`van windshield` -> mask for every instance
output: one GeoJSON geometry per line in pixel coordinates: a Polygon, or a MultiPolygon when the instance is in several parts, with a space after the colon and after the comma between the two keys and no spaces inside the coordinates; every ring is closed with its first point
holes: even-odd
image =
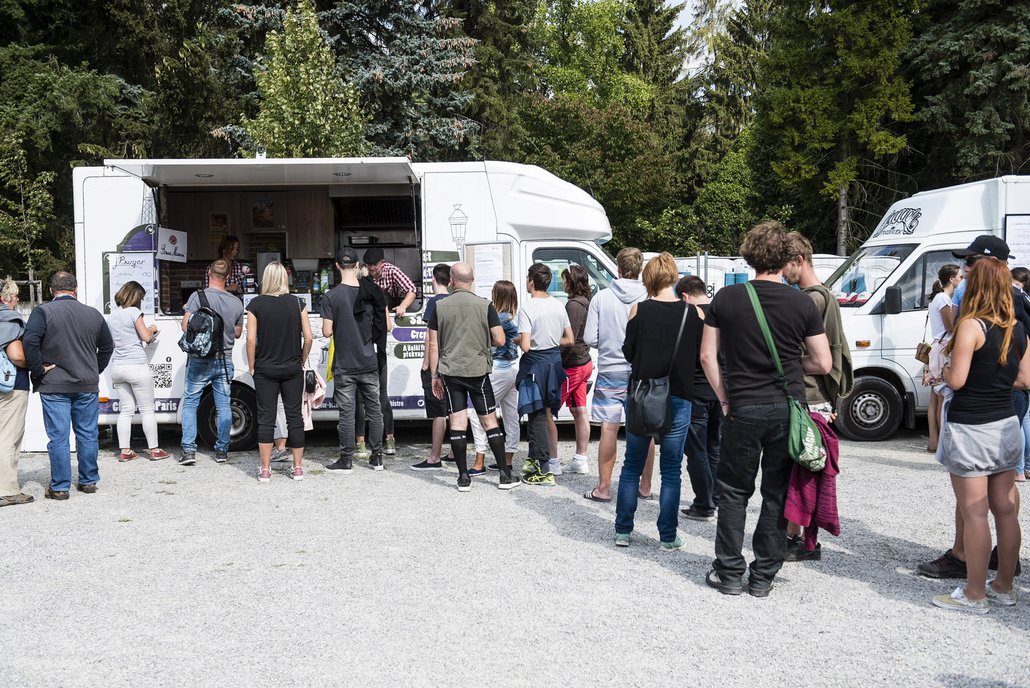
{"type": "Polygon", "coordinates": [[[910,244],[904,245],[892,245],[861,248],[839,267],[827,281],[826,285],[834,294],[842,307],[857,307],[866,303],[872,295],[906,259],[917,246],[910,244]]]}

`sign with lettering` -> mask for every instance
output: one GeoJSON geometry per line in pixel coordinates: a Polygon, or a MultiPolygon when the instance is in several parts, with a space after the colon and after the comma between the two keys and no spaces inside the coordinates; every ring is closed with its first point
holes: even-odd
{"type": "Polygon", "coordinates": [[[117,307],[113,299],[122,286],[131,281],[139,283],[143,288],[145,292],[140,308],[144,314],[155,314],[156,275],[154,253],[145,252],[138,253],[105,253],[107,273],[105,300],[105,312],[110,313],[117,307]]]}
{"type": "Polygon", "coordinates": [[[186,263],[187,259],[187,232],[160,227],[158,233],[157,258],[161,260],[186,263]]]}
{"type": "Polygon", "coordinates": [[[922,213],[921,208],[908,207],[896,210],[884,217],[870,238],[896,235],[905,236],[913,234],[918,226],[922,213]]]}

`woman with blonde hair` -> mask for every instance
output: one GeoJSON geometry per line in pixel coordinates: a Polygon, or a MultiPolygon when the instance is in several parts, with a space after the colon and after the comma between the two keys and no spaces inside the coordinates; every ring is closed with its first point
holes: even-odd
{"type": "Polygon", "coordinates": [[[157,336],[158,328],[154,325],[146,326],[140,307],[146,291],[141,284],[135,281],[129,281],[118,290],[114,297],[116,308],[107,319],[115,347],[111,360],[111,381],[118,395],[120,413],[117,426],[120,451],[119,462],[131,461],[139,456],[131,449],[131,432],[135,411],[139,410],[151,460],[159,460],[171,456],[158,446],[158,436],[154,400],[154,382],[145,348],[157,336]]]}
{"type": "Polygon", "coordinates": [[[35,500],[32,496],[21,492],[18,476],[18,462],[25,426],[25,419],[29,394],[29,378],[21,338],[25,329],[25,324],[16,309],[19,301],[19,287],[10,278],[0,281],[0,346],[16,369],[13,381],[5,380],[12,389],[7,392],[0,392],[0,507],[30,503],[35,500]]]}
{"type": "Polygon", "coordinates": [[[273,262],[266,266],[261,281],[261,294],[250,302],[248,310],[246,343],[250,372],[254,379],[258,419],[258,442],[261,464],[258,479],[262,484],[271,481],[270,463],[279,397],[281,397],[287,425],[287,444],[293,453],[293,466],[290,476],[293,480],[303,480],[302,456],[305,442],[302,409],[304,386],[304,368],[312,342],[311,330],[305,303],[289,293],[287,270],[281,263],[273,262]]]}
{"type": "Polygon", "coordinates": [[[945,422],[936,459],[947,468],[962,517],[967,573],[966,584],[950,594],[933,597],[933,604],[941,608],[984,614],[989,611],[988,597],[993,603],[1011,607],[1017,602],[1013,584],[1021,538],[1015,499],[1014,470],[1022,455],[1022,434],[1012,399],[1012,388],[1025,389],[1030,385],[1030,358],[1026,331],[1015,318],[1011,276],[1005,263],[993,257],[979,260],[967,274],[967,287],[953,338],[944,350],[952,359],[943,369],[944,381],[955,393],[944,412],[945,422]],[[986,581],[991,549],[991,539],[988,512],[994,515],[998,537],[998,565],[996,578],[986,581]]]}
{"type": "MultiPolygon", "coordinates": [[[[671,254],[665,252],[648,262],[643,272],[643,282],[650,298],[634,305],[630,312],[623,352],[631,366],[630,395],[642,381],[669,377],[669,423],[658,435],[661,483],[658,524],[661,551],[673,551],[682,548],[684,543],[677,534],[681,479],[681,466],[687,432],[690,426],[697,343],[703,323],[695,310],[676,295],[674,288],[679,278],[678,269],[671,254]]],[[[616,546],[629,546],[638,499],[639,483],[652,437],[631,433],[627,425],[625,457],[617,493],[615,540],[616,546]]]]}
{"type": "MultiPolygon", "coordinates": [[[[492,348],[493,365],[490,380],[496,401],[500,409],[505,435],[505,453],[507,465],[511,465],[520,440],[520,429],[518,407],[518,391],[515,381],[517,374],[520,336],[516,322],[518,310],[518,294],[516,286],[508,280],[498,280],[493,286],[491,298],[506,338],[504,346],[492,348]]],[[[469,475],[479,475],[485,473],[485,456],[489,448],[486,433],[476,412],[468,414],[476,448],[475,463],[469,475]]],[[[489,470],[501,470],[496,464],[490,464],[489,470]]]]}

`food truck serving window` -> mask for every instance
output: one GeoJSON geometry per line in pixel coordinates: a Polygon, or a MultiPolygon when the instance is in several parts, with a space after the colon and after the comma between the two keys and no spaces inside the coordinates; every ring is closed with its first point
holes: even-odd
{"type": "Polygon", "coordinates": [[[889,245],[862,248],[854,254],[831,276],[826,285],[834,293],[842,307],[857,307],[866,303],[874,292],[878,289],[915,249],[915,245],[889,245]]]}

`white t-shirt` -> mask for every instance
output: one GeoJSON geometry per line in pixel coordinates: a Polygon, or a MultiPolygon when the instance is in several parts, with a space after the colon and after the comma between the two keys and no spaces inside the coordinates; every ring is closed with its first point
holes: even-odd
{"type": "Polygon", "coordinates": [[[934,341],[940,340],[948,333],[941,312],[943,308],[952,306],[952,298],[945,293],[941,292],[934,296],[928,308],[929,321],[931,336],[934,341]]]}
{"type": "Polygon", "coordinates": [[[565,328],[572,328],[564,304],[554,297],[536,298],[531,297],[524,300],[520,305],[517,324],[520,333],[531,333],[531,350],[543,350],[559,347],[565,328]]]}

